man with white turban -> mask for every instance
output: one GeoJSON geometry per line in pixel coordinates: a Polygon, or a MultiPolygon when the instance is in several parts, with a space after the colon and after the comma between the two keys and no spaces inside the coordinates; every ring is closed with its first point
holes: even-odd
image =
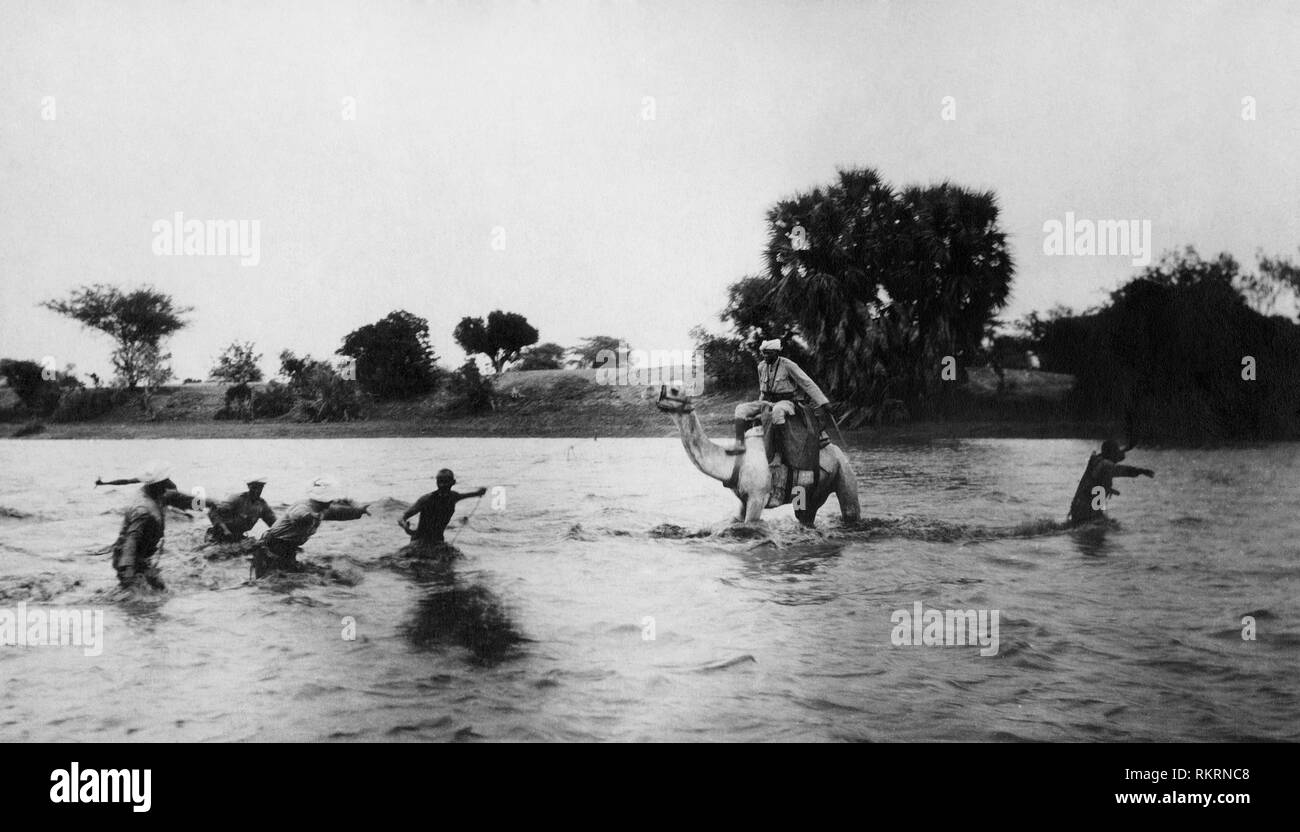
{"type": "Polygon", "coordinates": [[[273,569],[293,570],[297,567],[296,558],[298,551],[315,533],[323,520],[354,520],[369,513],[366,505],[357,506],[344,499],[345,495],[338,481],[330,477],[319,477],[313,482],[304,499],[287,510],[261,538],[262,547],[254,555],[254,569],[258,577],[273,569]]]}
{"type": "Polygon", "coordinates": [[[156,564],[165,532],[165,514],[166,494],[175,491],[175,484],[170,478],[170,466],[160,462],[150,462],[134,481],[141,483],[142,487],[135,500],[126,508],[119,536],[112,549],[112,561],[121,586],[128,589],[159,590],[165,589],[156,564]]]}
{"type": "MultiPolygon", "coordinates": [[[[733,455],[744,453],[744,436],[749,422],[761,414],[764,401],[773,403],[771,415],[772,425],[783,426],[787,417],[796,414],[795,402],[797,398],[807,399],[820,412],[828,403],[828,399],[821,390],[799,366],[791,360],[780,356],[782,345],[778,339],[763,341],[760,346],[762,358],[758,365],[760,396],[758,401],[740,403],[734,411],[735,446],[726,453],[733,455]]],[[[824,410],[820,415],[825,418],[824,410]]]]}

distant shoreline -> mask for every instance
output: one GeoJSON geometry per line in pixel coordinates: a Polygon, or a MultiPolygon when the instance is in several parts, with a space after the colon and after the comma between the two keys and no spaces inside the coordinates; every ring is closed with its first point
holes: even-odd
{"type": "MultiPolygon", "coordinates": [[[[662,425],[630,424],[620,429],[605,419],[587,421],[584,430],[576,427],[573,419],[552,427],[529,429],[510,420],[473,419],[426,422],[384,419],[336,423],[184,421],[132,422],[86,422],[47,425],[45,431],[25,437],[20,441],[36,440],[245,439],[442,438],[598,438],[675,438],[678,433],[665,415],[662,425]]],[[[969,438],[1064,438],[1097,439],[1106,437],[1106,426],[1102,423],[999,421],[956,421],[948,422],[919,422],[843,432],[849,446],[879,442],[901,442],[969,438]]],[[[728,440],[727,424],[706,424],[711,437],[720,442],[728,440]]]]}
{"type": "MultiPolygon", "coordinates": [[[[225,385],[207,383],[167,388],[156,397],[157,418],[148,421],[137,407],[122,406],[97,419],[78,422],[44,422],[41,431],[25,436],[24,440],[208,439],[447,438],[534,438],[677,437],[671,418],[653,407],[653,390],[636,386],[607,386],[594,383],[594,370],[507,372],[496,379],[497,409],[473,417],[446,414],[442,394],[407,402],[380,403],[367,419],[347,422],[300,422],[288,417],[252,421],[216,420],[212,415],[223,405],[225,385]]],[[[847,444],[858,447],[875,442],[905,442],[965,438],[1105,438],[1113,425],[1062,418],[1059,404],[1072,378],[1033,371],[1008,371],[1008,396],[995,396],[996,380],[990,371],[979,368],[971,373],[973,393],[990,408],[951,420],[908,421],[844,432],[847,444]]],[[[696,398],[696,412],[711,437],[720,442],[731,441],[734,405],[747,399],[746,392],[709,393],[696,398]]],[[[22,424],[10,422],[0,428],[0,435],[12,437],[22,424]]]]}

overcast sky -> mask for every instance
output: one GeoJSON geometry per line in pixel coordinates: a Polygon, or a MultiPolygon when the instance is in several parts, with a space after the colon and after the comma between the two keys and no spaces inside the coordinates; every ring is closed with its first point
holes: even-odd
{"type": "Polygon", "coordinates": [[[1300,208],[1300,74],[1296,70],[1300,5],[1287,2],[1026,2],[1022,3],[700,2],[70,2],[0,2],[0,356],[74,362],[80,372],[107,371],[110,342],[36,305],[86,283],[151,284],[193,308],[192,324],[170,341],[177,376],[205,377],[215,355],[233,339],[256,341],[270,372],[281,348],[330,356],[346,333],[400,308],[429,319],[434,348],[448,365],[464,359],[450,335],[458,319],[500,308],[525,314],[545,339],[568,346],[594,333],[622,336],[639,348],[682,349],[694,324],[715,327],[728,283],[761,268],[765,212],[776,200],[833,180],[838,167],[872,166],[895,185],[948,181],[996,191],[1018,266],[1008,317],[1058,304],[1090,306],[1135,272],[1129,257],[1050,257],[1043,254],[1043,223],[1071,211],[1083,219],[1150,219],[1156,251],[1193,244],[1204,254],[1297,253],[1300,208]],[[233,257],[159,257],[152,251],[154,223],[181,210],[187,219],[259,220],[260,263],[246,267],[233,257]],[[1242,119],[1247,95],[1255,99],[1256,119],[1242,119]],[[955,102],[956,119],[942,118],[945,95],[955,102]],[[504,229],[504,250],[493,249],[495,228],[504,229]]]}

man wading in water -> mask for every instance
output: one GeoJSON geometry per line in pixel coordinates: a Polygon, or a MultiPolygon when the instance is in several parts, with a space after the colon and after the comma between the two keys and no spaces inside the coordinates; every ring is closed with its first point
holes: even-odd
{"type": "Polygon", "coordinates": [[[737,405],[734,412],[735,446],[726,452],[730,455],[744,454],[744,437],[749,421],[759,416],[762,412],[763,402],[773,402],[771,417],[772,425],[779,427],[784,425],[787,417],[796,414],[795,402],[796,395],[802,393],[805,398],[811,401],[822,424],[828,417],[825,408],[829,401],[821,390],[801,368],[791,360],[780,356],[781,346],[780,340],[766,340],[759,346],[763,359],[757,366],[761,400],[737,405]]]}
{"type": "Polygon", "coordinates": [[[255,477],[247,482],[247,491],[229,496],[209,508],[209,518],[212,524],[206,533],[206,539],[211,542],[228,543],[241,541],[258,521],[262,520],[269,529],[275,525],[277,519],[273,511],[261,496],[266,481],[266,477],[255,477]]]}
{"type": "Polygon", "coordinates": [[[454,473],[449,469],[441,469],[436,476],[437,490],[426,494],[417,499],[397,522],[417,543],[428,544],[444,544],[444,531],[454,513],[457,502],[468,497],[481,497],[487,492],[485,487],[472,492],[460,493],[452,491],[451,487],[455,482],[454,473]],[[419,525],[415,531],[410,528],[409,517],[419,514],[419,525]]]}
{"type": "Polygon", "coordinates": [[[1104,510],[1096,506],[1105,504],[1105,499],[1120,493],[1112,488],[1113,477],[1135,477],[1140,476],[1155,477],[1151,469],[1122,465],[1126,451],[1132,449],[1132,445],[1127,449],[1121,449],[1119,443],[1114,440],[1107,440],[1102,444],[1100,453],[1091,454],[1084,474],[1079,483],[1070,508],[1067,524],[1073,526],[1106,516],[1104,510]],[[1105,490],[1094,492],[1095,488],[1105,490]]]}
{"type": "Polygon", "coordinates": [[[126,508],[120,534],[112,549],[112,562],[120,584],[124,589],[149,590],[165,590],[165,585],[161,579],[156,563],[165,532],[165,509],[170,495],[179,495],[188,505],[190,498],[175,491],[175,484],[169,477],[169,466],[156,462],[150,464],[137,479],[114,481],[110,484],[143,483],[135,501],[126,508]]]}
{"type": "Polygon", "coordinates": [[[323,520],[338,521],[354,520],[368,514],[368,504],[359,507],[344,502],[340,485],[330,477],[321,477],[314,481],[304,500],[291,507],[260,539],[262,545],[253,555],[253,570],[258,578],[273,570],[298,571],[296,557],[299,550],[315,533],[323,520]]]}

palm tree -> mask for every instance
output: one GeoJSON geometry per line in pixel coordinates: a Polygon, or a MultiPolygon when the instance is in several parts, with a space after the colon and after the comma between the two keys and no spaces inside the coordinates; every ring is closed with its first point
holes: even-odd
{"type": "Polygon", "coordinates": [[[998,219],[998,208],[993,193],[972,191],[950,184],[894,191],[873,169],[841,170],[837,183],[779,202],[768,213],[766,292],[732,290],[732,306],[738,297],[759,299],[789,321],[811,353],[811,369],[835,397],[866,409],[877,407],[887,398],[898,398],[923,411],[937,399],[941,357],[975,354],[988,319],[1006,304],[1014,269],[998,219]]]}

